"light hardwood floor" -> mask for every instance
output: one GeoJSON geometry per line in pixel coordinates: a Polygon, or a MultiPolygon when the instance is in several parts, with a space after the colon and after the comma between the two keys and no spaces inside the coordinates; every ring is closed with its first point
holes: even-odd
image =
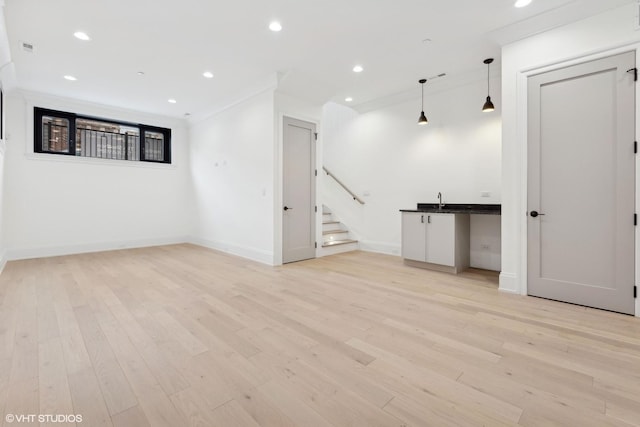
{"type": "Polygon", "coordinates": [[[0,413],[6,424],[6,414],[82,414],[82,426],[305,426],[501,426],[505,425],[612,426],[640,425],[640,321],[636,318],[545,300],[498,293],[496,275],[474,272],[458,276],[407,267],[398,258],[358,251],[275,268],[190,245],[172,246],[10,262],[0,277],[0,413]]]}

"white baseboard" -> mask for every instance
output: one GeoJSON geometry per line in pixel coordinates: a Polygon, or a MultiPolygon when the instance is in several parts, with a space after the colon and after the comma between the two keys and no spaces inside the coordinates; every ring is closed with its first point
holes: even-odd
{"type": "Polygon", "coordinates": [[[248,247],[238,246],[230,243],[205,239],[203,238],[193,236],[189,239],[189,243],[208,248],[249,259],[258,262],[272,266],[275,265],[275,261],[273,252],[248,247]]]}
{"type": "Polygon", "coordinates": [[[9,260],[18,260],[69,255],[85,253],[98,252],[124,249],[139,248],[175,244],[186,243],[190,240],[185,236],[169,237],[133,240],[129,241],[106,242],[45,247],[8,249],[5,259],[9,260]]]}
{"type": "Polygon", "coordinates": [[[360,248],[362,251],[378,253],[392,255],[396,256],[400,256],[401,250],[401,246],[397,244],[390,244],[385,242],[381,242],[365,240],[360,242],[360,248]]]}
{"type": "Polygon", "coordinates": [[[149,247],[185,243],[189,243],[217,250],[249,259],[269,265],[273,265],[274,261],[273,253],[252,248],[242,247],[224,242],[214,241],[200,238],[185,236],[146,239],[142,239],[129,241],[107,242],[71,245],[31,248],[19,248],[7,250],[0,259],[0,272],[6,262],[7,261],[59,256],[125,249],[149,247]]]}
{"type": "Polygon", "coordinates": [[[516,274],[501,272],[499,278],[499,291],[507,293],[517,294],[521,294],[521,291],[516,274]]]}

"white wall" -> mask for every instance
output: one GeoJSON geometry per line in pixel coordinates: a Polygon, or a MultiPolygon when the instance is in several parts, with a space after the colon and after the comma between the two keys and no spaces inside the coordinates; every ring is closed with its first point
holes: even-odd
{"type": "MultiPolygon", "coordinates": [[[[500,279],[500,289],[505,291],[526,294],[526,170],[526,73],[575,60],[581,61],[612,54],[618,51],[637,49],[637,44],[640,40],[640,32],[636,30],[637,14],[637,4],[633,2],[623,7],[559,28],[526,39],[503,47],[502,61],[503,118],[502,175],[503,187],[502,243],[502,271],[500,279]]],[[[636,302],[636,313],[640,313],[640,303],[636,302]]],[[[640,253],[640,246],[636,252],[640,253]]]]}
{"type": "Polygon", "coordinates": [[[16,259],[171,243],[185,241],[190,233],[191,222],[188,207],[191,202],[188,181],[187,133],[181,121],[120,110],[43,95],[13,91],[7,98],[7,136],[4,183],[4,241],[10,259],[16,259]],[[33,153],[33,105],[41,107],[118,120],[172,128],[172,165],[159,165],[137,162],[79,158],[33,153]]]}
{"type": "MultiPolygon", "coordinates": [[[[482,80],[446,91],[425,94],[425,111],[430,123],[423,128],[417,125],[420,108],[419,88],[416,91],[417,99],[362,114],[343,106],[331,103],[325,106],[323,121],[324,164],[367,203],[362,207],[339,188],[331,178],[322,176],[322,201],[360,238],[362,249],[394,254],[400,254],[400,209],[412,209],[420,202],[436,202],[438,192],[442,192],[444,203],[501,203],[501,147],[500,90],[497,79],[492,82],[492,98],[498,109],[492,113],[482,113],[481,109],[486,97],[486,82],[482,80]],[[489,198],[480,197],[483,190],[491,193],[489,198]]],[[[477,267],[500,270],[500,220],[498,216],[472,218],[472,264],[477,267]],[[488,244],[490,249],[481,249],[488,244]]]]}
{"type": "MultiPolygon", "coordinates": [[[[5,159],[6,141],[0,137],[0,274],[2,271],[6,263],[7,259],[6,255],[4,223],[3,211],[4,199],[4,186],[5,164],[5,159]]],[[[2,87],[2,82],[0,79],[0,87],[2,87]]],[[[4,120],[4,117],[0,117],[0,120],[4,120]]],[[[6,108],[6,100],[5,102],[5,110],[6,108]]]]}
{"type": "MultiPolygon", "coordinates": [[[[4,14],[4,1],[0,1],[0,86],[6,94],[15,80],[15,73],[11,62],[11,58],[4,14]]],[[[6,143],[2,136],[0,136],[0,273],[1,273],[7,261],[6,252],[6,247],[4,242],[3,209],[4,196],[3,192],[4,188],[4,164],[6,143]]],[[[5,116],[1,116],[0,121],[2,119],[6,134],[6,125],[5,116]]]]}
{"type": "Polygon", "coordinates": [[[191,208],[197,213],[195,221],[194,241],[199,244],[269,264],[275,264],[274,237],[274,165],[276,157],[274,119],[274,90],[267,90],[192,125],[190,129],[190,152],[191,176],[194,192],[194,204],[191,208]]]}

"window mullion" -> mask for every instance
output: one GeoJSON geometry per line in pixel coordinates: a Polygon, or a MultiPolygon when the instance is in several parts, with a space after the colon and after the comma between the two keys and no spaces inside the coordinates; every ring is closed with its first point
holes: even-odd
{"type": "Polygon", "coordinates": [[[145,161],[145,147],[146,141],[145,130],[144,126],[140,126],[138,127],[139,131],[139,138],[140,142],[139,147],[139,160],[141,161],[145,161]]]}
{"type": "Polygon", "coordinates": [[[74,115],[73,117],[69,119],[69,153],[74,156],[76,155],[76,118],[74,115]]]}

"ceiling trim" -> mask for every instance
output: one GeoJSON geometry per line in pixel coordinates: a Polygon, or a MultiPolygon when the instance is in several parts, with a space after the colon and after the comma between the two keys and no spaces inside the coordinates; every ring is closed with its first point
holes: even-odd
{"type": "Polygon", "coordinates": [[[20,96],[26,102],[27,106],[39,106],[47,108],[57,109],[63,111],[71,109],[71,112],[102,117],[114,120],[120,120],[174,128],[187,128],[187,120],[179,118],[146,112],[137,110],[133,110],[111,105],[104,104],[40,92],[32,91],[22,88],[18,88],[10,93],[11,96],[20,96]]]}
{"type": "Polygon", "coordinates": [[[204,112],[195,114],[189,117],[187,121],[191,126],[201,123],[218,115],[225,111],[249,100],[263,93],[271,90],[274,91],[278,88],[280,74],[276,72],[277,73],[271,73],[262,79],[249,86],[231,102],[226,104],[222,104],[215,107],[204,112]]]}
{"type": "Polygon", "coordinates": [[[625,6],[625,3],[634,3],[638,0],[625,0],[607,4],[607,1],[597,0],[589,2],[579,2],[572,0],[561,6],[551,9],[528,18],[494,30],[488,33],[488,37],[497,43],[502,46],[513,43],[520,40],[577,22],[602,13],[625,6]]]}

